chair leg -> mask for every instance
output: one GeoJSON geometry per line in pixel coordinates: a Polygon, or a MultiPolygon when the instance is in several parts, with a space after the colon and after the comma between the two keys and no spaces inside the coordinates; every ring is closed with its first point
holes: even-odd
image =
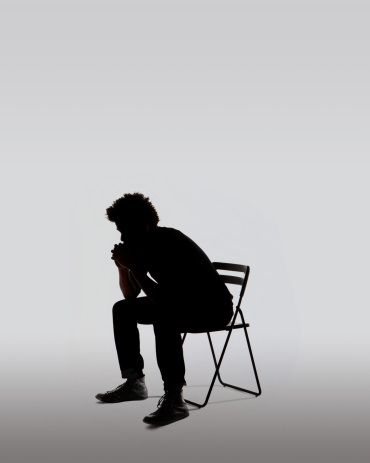
{"type": "MultiPolygon", "coordinates": [[[[252,351],[251,345],[246,326],[244,326],[244,331],[249,351],[252,364],[258,391],[257,393],[253,392],[250,392],[256,396],[262,395],[261,394],[262,390],[261,389],[260,382],[258,376],[254,358],[252,351]]],[[[242,311],[241,313],[241,317],[244,325],[246,325],[244,317],[242,311]]]]}
{"type": "MultiPolygon", "coordinates": [[[[228,333],[222,352],[219,360],[216,364],[216,369],[210,386],[205,400],[203,404],[200,404],[196,402],[194,402],[188,399],[184,399],[185,401],[186,402],[199,408],[201,408],[207,405],[210,396],[217,376],[218,376],[219,369],[222,362],[231,333],[231,329],[228,333]]],[[[183,342],[185,339],[186,333],[183,338],[183,342]]]]}
{"type": "MultiPolygon", "coordinates": [[[[261,395],[261,388],[256,367],[252,351],[251,345],[246,327],[244,327],[244,331],[246,338],[248,346],[251,361],[258,390],[257,392],[239,387],[225,382],[221,380],[220,374],[218,371],[218,378],[220,382],[223,386],[229,387],[234,389],[249,393],[255,396],[261,395]]],[[[214,360],[215,360],[215,356],[211,338],[209,333],[207,333],[209,340],[214,360]]],[[[242,320],[244,324],[246,323],[242,315],[242,320]]]]}
{"type": "MultiPolygon", "coordinates": [[[[212,340],[209,332],[207,332],[207,335],[211,349],[212,355],[216,369],[204,403],[200,404],[192,401],[188,399],[183,399],[188,403],[201,408],[207,405],[210,396],[215,382],[216,378],[217,377],[223,386],[228,387],[257,396],[261,395],[261,391],[262,392],[255,363],[252,350],[250,341],[246,327],[244,327],[244,331],[252,364],[255,378],[258,390],[257,392],[224,382],[221,378],[220,373],[220,368],[232,331],[233,330],[229,330],[221,355],[218,363],[213,346],[212,340]]],[[[185,333],[182,339],[182,344],[184,343],[187,333],[185,333]]],[[[243,323],[246,324],[243,315],[241,314],[243,323]]]]}
{"type": "MultiPolygon", "coordinates": [[[[210,334],[211,333],[207,332],[207,335],[209,342],[215,366],[217,369],[217,360],[213,346],[213,345],[210,334]]],[[[218,370],[217,375],[218,379],[221,384],[223,384],[219,371],[218,370]]]]}

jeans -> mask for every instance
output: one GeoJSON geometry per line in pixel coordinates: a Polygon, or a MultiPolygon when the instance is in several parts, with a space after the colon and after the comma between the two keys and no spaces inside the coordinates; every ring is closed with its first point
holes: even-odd
{"type": "Polygon", "coordinates": [[[195,331],[204,332],[210,330],[225,327],[231,320],[233,313],[232,302],[226,304],[208,302],[204,303],[191,302],[187,305],[182,305],[178,303],[168,304],[155,303],[146,296],[132,299],[125,299],[117,301],[113,306],[113,326],[115,342],[122,378],[143,376],[144,360],[140,353],[140,345],[139,332],[137,324],[153,324],[155,340],[157,362],[164,385],[165,390],[186,385],[184,361],[181,332],[195,331]]]}

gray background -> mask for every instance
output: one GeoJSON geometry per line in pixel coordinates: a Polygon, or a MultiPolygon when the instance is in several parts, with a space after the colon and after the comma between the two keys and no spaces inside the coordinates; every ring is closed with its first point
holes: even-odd
{"type": "MultiPolygon", "coordinates": [[[[355,1],[129,1],[1,1],[0,23],[1,277],[1,461],[5,463],[42,462],[228,462],[368,462],[370,455],[368,442],[369,410],[368,264],[369,260],[369,55],[368,2],[355,1]],[[118,274],[109,254],[120,235],[105,217],[105,209],[122,194],[139,190],[150,197],[157,208],[163,225],[180,229],[198,243],[212,259],[251,265],[251,274],[244,302],[263,393],[258,399],[216,386],[207,408],[192,411],[188,419],[151,432],[141,418],[154,409],[163,389],[155,358],[152,326],[139,326],[150,399],[139,403],[99,405],[93,396],[121,383],[113,338],[111,312],[114,302],[123,298],[118,285],[118,274]]],[[[202,401],[211,378],[212,364],[205,335],[190,335],[185,344],[188,386],[184,396],[202,401]]],[[[247,387],[254,387],[242,332],[234,334],[222,369],[228,381],[247,387]]],[[[214,334],[219,349],[224,334],[214,334]]]]}

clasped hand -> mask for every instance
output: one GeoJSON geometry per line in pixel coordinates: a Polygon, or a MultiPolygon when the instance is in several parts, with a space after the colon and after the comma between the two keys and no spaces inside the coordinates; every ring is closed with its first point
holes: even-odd
{"type": "Polygon", "coordinates": [[[111,250],[112,254],[111,258],[113,259],[118,267],[125,267],[133,271],[141,271],[142,267],[139,260],[137,255],[124,243],[118,243],[120,244],[115,244],[113,249],[111,250]]]}

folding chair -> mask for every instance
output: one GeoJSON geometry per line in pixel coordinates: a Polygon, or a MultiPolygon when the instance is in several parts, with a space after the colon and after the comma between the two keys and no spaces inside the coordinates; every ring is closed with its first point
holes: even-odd
{"type": "MultiPolygon", "coordinates": [[[[251,267],[243,265],[230,263],[217,262],[213,262],[213,264],[217,270],[226,270],[242,272],[244,273],[244,278],[239,276],[220,274],[220,275],[225,283],[241,285],[241,289],[238,303],[231,321],[226,327],[206,331],[210,346],[214,363],[216,368],[214,375],[205,400],[203,404],[200,404],[187,399],[185,399],[186,402],[200,408],[206,406],[212,391],[217,376],[221,384],[224,386],[239,390],[257,396],[261,394],[261,388],[254,359],[250,342],[247,330],[249,323],[245,323],[244,316],[240,306],[246,287],[251,267]],[[235,329],[242,329],[244,330],[249,352],[250,358],[253,368],[255,379],[257,385],[258,391],[254,391],[250,390],[224,382],[221,378],[219,370],[232,332],[235,329]],[[210,333],[215,331],[228,331],[228,333],[222,352],[218,361],[216,357],[211,338],[210,333]],[[239,313],[242,323],[235,324],[236,318],[239,313]]],[[[205,331],[192,331],[184,332],[182,339],[182,344],[183,344],[188,333],[205,333],[205,331]]]]}

